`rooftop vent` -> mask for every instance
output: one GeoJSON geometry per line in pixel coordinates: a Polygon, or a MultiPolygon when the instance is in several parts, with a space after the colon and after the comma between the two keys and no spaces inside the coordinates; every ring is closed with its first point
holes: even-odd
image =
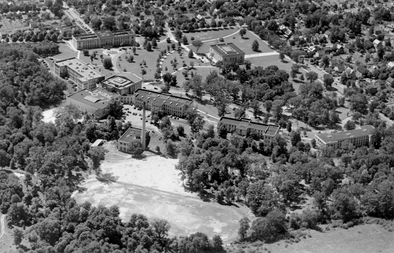
{"type": "Polygon", "coordinates": [[[331,138],[332,138],[332,135],[329,135],[326,137],[331,138]]]}

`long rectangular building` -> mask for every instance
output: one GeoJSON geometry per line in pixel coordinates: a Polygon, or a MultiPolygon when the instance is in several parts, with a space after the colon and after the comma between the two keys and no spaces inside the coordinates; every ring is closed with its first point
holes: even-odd
{"type": "Polygon", "coordinates": [[[148,110],[163,110],[167,114],[168,114],[180,117],[184,117],[186,110],[190,107],[192,107],[193,103],[191,99],[184,97],[175,96],[171,94],[166,94],[149,90],[143,89],[138,89],[135,93],[133,102],[136,106],[141,107],[143,106],[143,102],[145,102],[146,108],[148,110]]]}
{"type": "Polygon", "coordinates": [[[131,31],[118,31],[114,32],[108,31],[101,31],[99,32],[72,36],[72,43],[74,47],[78,50],[89,49],[100,48],[113,47],[126,46],[130,46],[134,45],[135,34],[131,31]]]}
{"type": "Polygon", "coordinates": [[[56,75],[61,76],[61,73],[65,71],[67,74],[68,78],[72,81],[77,85],[79,90],[88,89],[92,89],[96,88],[96,84],[103,80],[104,80],[105,76],[99,72],[94,69],[93,66],[84,63],[78,59],[74,57],[65,59],[59,60],[54,63],[54,70],[56,75]]]}
{"type": "Polygon", "coordinates": [[[348,141],[357,147],[364,146],[369,144],[370,138],[375,128],[370,125],[360,126],[360,129],[351,130],[331,133],[326,133],[316,134],[314,138],[316,142],[317,147],[320,148],[331,147],[335,149],[341,148],[341,146],[344,141],[348,141]]]}
{"type": "Polygon", "coordinates": [[[280,127],[276,125],[271,125],[255,122],[249,119],[238,119],[227,117],[221,117],[220,121],[224,126],[226,128],[227,132],[236,133],[242,136],[246,136],[249,133],[253,133],[258,135],[261,139],[271,141],[279,132],[280,127]]]}

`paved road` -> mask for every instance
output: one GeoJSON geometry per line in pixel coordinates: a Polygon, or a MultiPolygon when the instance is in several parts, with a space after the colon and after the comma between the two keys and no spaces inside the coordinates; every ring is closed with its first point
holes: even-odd
{"type": "Polygon", "coordinates": [[[255,58],[259,57],[270,56],[280,55],[279,54],[278,52],[268,52],[266,53],[261,53],[249,54],[245,55],[245,59],[255,58]]]}
{"type": "Polygon", "coordinates": [[[81,18],[79,14],[74,8],[70,7],[65,3],[63,3],[63,7],[65,8],[64,12],[71,20],[75,20],[78,26],[86,32],[89,33],[93,33],[94,31],[89,25],[85,23],[83,19],[81,18]]]}
{"type": "Polygon", "coordinates": [[[0,239],[2,238],[5,232],[5,219],[6,215],[1,214],[0,221],[0,239]]]}

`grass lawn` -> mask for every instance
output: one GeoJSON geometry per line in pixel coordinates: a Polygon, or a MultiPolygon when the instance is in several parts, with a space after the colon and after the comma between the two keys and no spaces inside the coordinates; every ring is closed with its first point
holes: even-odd
{"type": "MultiPolygon", "coordinates": [[[[188,77],[191,78],[191,73],[195,74],[194,75],[198,74],[202,76],[202,81],[205,81],[206,76],[212,71],[217,70],[215,71],[219,72],[219,69],[216,67],[211,66],[207,67],[201,67],[201,68],[197,66],[198,67],[196,67],[189,71],[189,73],[188,77]]],[[[185,70],[180,70],[182,71],[179,71],[175,74],[177,77],[178,86],[183,87],[183,85],[186,81],[186,79],[182,73],[185,70]]]]}
{"type": "MultiPolygon", "coordinates": [[[[275,51],[268,47],[267,43],[266,43],[257,36],[248,31],[244,37],[242,39],[239,33],[234,34],[234,35],[224,39],[224,43],[230,43],[230,42],[234,44],[247,54],[249,54],[275,52],[275,51]],[[251,48],[254,40],[258,40],[260,52],[254,52],[251,48]]],[[[199,53],[208,53],[211,45],[222,43],[219,40],[220,37],[215,37],[218,39],[210,42],[205,42],[198,50],[199,53]]],[[[190,48],[195,52],[197,52],[197,48],[193,46],[190,41],[189,49],[190,48]]]]}
{"type": "MultiPolygon", "coordinates": [[[[68,45],[69,44],[63,43],[58,43],[59,47],[60,54],[55,55],[53,58],[57,60],[59,60],[73,57],[77,57],[77,52],[71,49],[68,45]]],[[[90,59],[89,60],[90,62],[90,59]]]]}
{"type": "Polygon", "coordinates": [[[7,18],[2,17],[1,21],[0,22],[1,26],[0,31],[2,33],[7,33],[20,29],[27,27],[28,27],[28,25],[17,19],[16,20],[12,20],[7,18]]]}
{"type": "Polygon", "coordinates": [[[183,34],[187,37],[189,42],[191,43],[191,37],[194,37],[196,41],[197,40],[201,40],[201,41],[213,39],[221,38],[232,34],[238,31],[238,28],[226,28],[228,29],[209,30],[194,32],[184,32],[183,34]]]}

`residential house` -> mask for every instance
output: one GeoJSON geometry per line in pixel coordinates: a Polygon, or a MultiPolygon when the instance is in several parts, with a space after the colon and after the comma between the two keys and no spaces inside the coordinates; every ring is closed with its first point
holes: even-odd
{"type": "Polygon", "coordinates": [[[359,65],[361,66],[357,67],[356,72],[356,77],[358,78],[362,78],[366,77],[369,72],[367,68],[363,65],[359,65]]]}
{"type": "Polygon", "coordinates": [[[386,81],[386,86],[389,88],[394,88],[394,78],[390,76],[389,77],[386,81]]]}
{"type": "Polygon", "coordinates": [[[380,44],[381,45],[382,42],[380,40],[376,39],[373,41],[373,44],[375,48],[376,50],[380,44]]]}

